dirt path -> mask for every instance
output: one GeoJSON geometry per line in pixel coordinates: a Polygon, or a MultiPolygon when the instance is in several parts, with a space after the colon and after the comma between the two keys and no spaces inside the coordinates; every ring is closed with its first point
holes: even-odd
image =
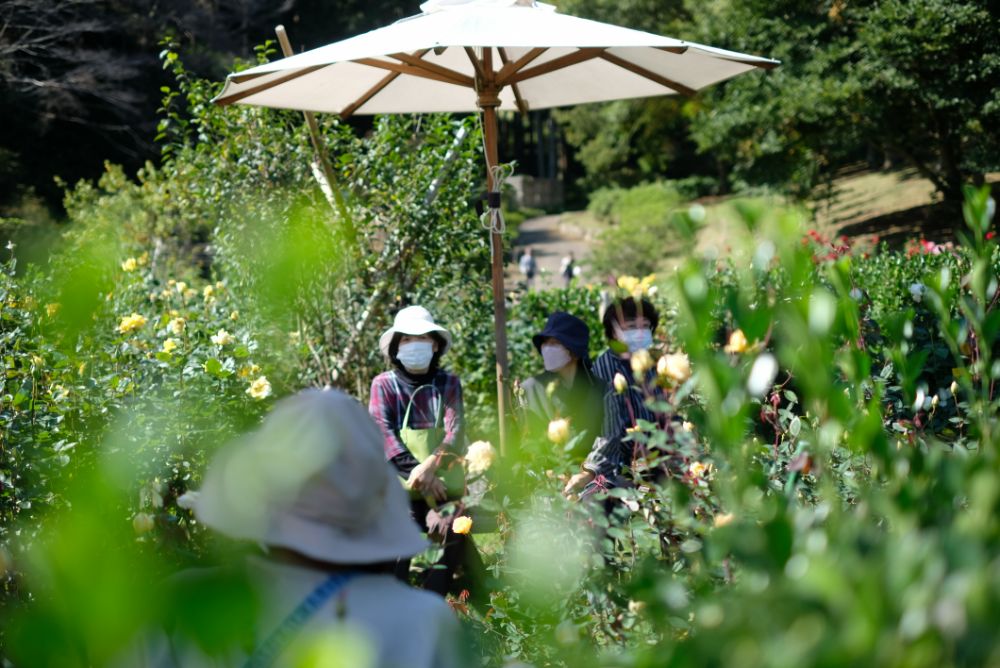
{"type": "Polygon", "coordinates": [[[560,269],[562,258],[572,252],[577,263],[586,258],[590,251],[591,242],[585,238],[582,232],[573,226],[565,224],[561,214],[554,214],[526,220],[520,225],[513,249],[513,262],[508,264],[506,273],[508,284],[513,286],[526,280],[518,269],[516,260],[524,249],[530,246],[540,271],[535,278],[534,288],[541,289],[559,287],[563,285],[560,269]]]}

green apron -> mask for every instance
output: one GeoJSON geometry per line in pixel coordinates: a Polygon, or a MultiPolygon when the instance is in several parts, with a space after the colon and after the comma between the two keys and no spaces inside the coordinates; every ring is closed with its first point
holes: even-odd
{"type": "MultiPolygon", "coordinates": [[[[435,412],[434,426],[430,428],[414,429],[409,427],[409,419],[414,400],[419,391],[428,388],[437,389],[433,384],[419,386],[410,397],[399,432],[400,439],[417,461],[422,463],[432,456],[444,440],[445,430],[441,425],[443,409],[440,397],[435,412]]],[[[450,499],[457,499],[463,497],[465,490],[465,477],[461,459],[446,452],[437,470],[438,477],[444,482],[450,499]]],[[[422,495],[414,490],[409,490],[412,497],[418,498],[422,495]]]]}

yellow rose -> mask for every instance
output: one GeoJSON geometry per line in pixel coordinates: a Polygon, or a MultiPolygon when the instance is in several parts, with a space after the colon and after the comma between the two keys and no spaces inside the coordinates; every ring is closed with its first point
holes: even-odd
{"type": "Polygon", "coordinates": [[[663,379],[675,382],[685,382],[691,375],[691,368],[689,359],[684,352],[679,352],[662,356],[657,363],[657,374],[663,379]]]}
{"type": "Polygon", "coordinates": [[[174,285],[175,290],[179,294],[183,294],[188,288],[187,283],[183,281],[177,281],[174,285]]]}
{"type": "Polygon", "coordinates": [[[129,258],[121,263],[121,267],[124,271],[129,272],[135,271],[138,267],[138,261],[134,258],[129,258]]]}
{"type": "Polygon", "coordinates": [[[185,302],[186,302],[194,298],[198,294],[196,290],[192,288],[188,288],[183,292],[182,296],[185,302]]]}
{"type": "Polygon", "coordinates": [[[162,352],[171,353],[178,348],[179,343],[176,339],[168,338],[163,341],[162,347],[162,352]]]}
{"type": "Polygon", "coordinates": [[[212,285],[206,285],[202,291],[203,297],[208,301],[213,295],[214,290],[212,285]]]}
{"type": "Polygon", "coordinates": [[[140,266],[144,266],[148,264],[149,260],[149,252],[143,252],[137,260],[140,266]]]}
{"type": "Polygon", "coordinates": [[[145,317],[140,314],[132,313],[131,315],[122,317],[118,329],[119,333],[127,334],[136,331],[145,325],[147,321],[145,317]]]}
{"type": "Polygon", "coordinates": [[[634,296],[649,295],[654,295],[656,292],[656,287],[654,283],[656,276],[655,274],[651,274],[642,278],[638,283],[637,290],[640,294],[634,296]]]}
{"type": "Polygon", "coordinates": [[[640,285],[640,281],[637,277],[625,275],[627,276],[620,276],[617,281],[618,287],[629,294],[633,294],[640,285]]]}
{"type": "Polygon", "coordinates": [[[242,378],[246,378],[260,374],[261,368],[256,364],[250,364],[240,368],[238,372],[238,376],[242,378]]]}
{"type": "Polygon", "coordinates": [[[547,435],[550,441],[556,444],[562,444],[569,440],[570,432],[570,424],[568,419],[564,418],[560,418],[551,421],[548,426],[547,435]]]}
{"type": "Polygon", "coordinates": [[[495,458],[495,451],[492,445],[486,441],[476,441],[468,446],[467,452],[465,458],[466,469],[470,475],[478,475],[489,469],[495,458]]]}
{"type": "Polygon", "coordinates": [[[636,378],[642,378],[648,370],[650,370],[654,365],[652,357],[647,349],[642,349],[631,354],[631,367],[636,378]]]}
{"type": "Polygon", "coordinates": [[[452,531],[457,534],[465,535],[470,533],[473,522],[471,518],[463,515],[464,516],[459,516],[454,519],[452,525],[452,531]]]}
{"type": "Polygon", "coordinates": [[[723,513],[715,516],[713,523],[714,527],[717,528],[723,527],[731,523],[734,519],[734,515],[731,513],[723,513]]]}
{"type": "Polygon", "coordinates": [[[173,334],[178,335],[182,334],[184,332],[186,323],[184,317],[175,317],[169,321],[167,327],[173,334]]]}
{"type": "Polygon", "coordinates": [[[616,373],[613,379],[613,384],[615,391],[619,394],[623,394],[628,389],[629,385],[627,380],[624,375],[620,373],[616,373]]]}
{"type": "Polygon", "coordinates": [[[133,518],[132,523],[136,534],[140,535],[150,532],[154,527],[154,520],[152,516],[146,513],[137,513],[133,518]]]}
{"type": "Polygon", "coordinates": [[[749,343],[745,335],[741,329],[737,329],[731,333],[727,344],[724,348],[724,352],[731,354],[739,354],[747,351],[749,347],[749,343]]]}
{"type": "Polygon", "coordinates": [[[61,307],[61,303],[51,303],[46,305],[45,310],[46,308],[46,314],[51,317],[57,314],[61,307]]]}
{"type": "Polygon", "coordinates": [[[690,463],[689,470],[688,471],[691,477],[699,479],[707,478],[710,474],[712,469],[711,463],[707,464],[697,461],[690,463]]]}
{"type": "Polygon", "coordinates": [[[263,400],[272,394],[272,387],[266,376],[261,376],[252,382],[246,391],[246,394],[257,400],[263,400]]]}
{"type": "Polygon", "coordinates": [[[212,343],[221,346],[232,344],[235,340],[233,336],[224,329],[220,329],[217,333],[211,336],[212,343]]]}
{"type": "Polygon", "coordinates": [[[236,309],[230,313],[229,318],[230,320],[236,322],[239,318],[239,313],[236,309]]]}

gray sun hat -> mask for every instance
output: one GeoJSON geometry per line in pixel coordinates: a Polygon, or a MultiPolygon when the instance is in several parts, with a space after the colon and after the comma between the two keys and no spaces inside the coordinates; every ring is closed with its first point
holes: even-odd
{"type": "Polygon", "coordinates": [[[416,305],[401,309],[395,316],[393,325],[381,335],[379,343],[380,349],[385,356],[389,357],[389,347],[395,334],[404,334],[416,336],[433,333],[440,335],[444,341],[444,348],[438,353],[443,354],[451,346],[452,338],[449,331],[435,322],[433,317],[427,309],[421,306],[416,305]]]}
{"type": "Polygon", "coordinates": [[[306,390],[279,402],[258,430],[223,448],[209,465],[194,510],[197,518],[207,526],[229,537],[285,548],[318,560],[342,564],[368,564],[410,557],[424,550],[428,545],[411,517],[407,497],[391,465],[385,460],[381,434],[365,408],[356,400],[337,390],[306,390]]]}

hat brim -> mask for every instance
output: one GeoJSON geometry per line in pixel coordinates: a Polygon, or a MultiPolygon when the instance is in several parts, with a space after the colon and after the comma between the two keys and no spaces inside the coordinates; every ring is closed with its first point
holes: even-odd
{"type": "Polygon", "coordinates": [[[282,547],[321,561],[343,564],[370,564],[411,557],[425,550],[428,544],[410,515],[408,499],[390,464],[386,463],[386,497],[384,510],[358,530],[354,531],[306,518],[285,509],[273,510],[268,517],[249,522],[244,509],[233,507],[233,501],[214,481],[204,486],[195,507],[196,516],[206,526],[222,534],[238,540],[247,540],[275,547],[282,547]]]}
{"type": "Polygon", "coordinates": [[[410,515],[407,497],[400,483],[390,471],[391,480],[387,483],[386,511],[382,513],[360,531],[350,531],[288,513],[276,514],[261,541],[268,545],[283,547],[309,557],[331,563],[346,564],[367,564],[394,561],[398,559],[411,557],[425,550],[429,545],[410,515]]]}
{"type": "Polygon", "coordinates": [[[418,336],[434,333],[439,334],[444,341],[444,348],[439,352],[443,354],[451,347],[452,339],[450,332],[445,328],[433,323],[429,323],[425,321],[415,321],[392,326],[382,334],[379,341],[379,347],[382,353],[387,357],[389,356],[389,349],[392,339],[395,334],[418,336]]]}

